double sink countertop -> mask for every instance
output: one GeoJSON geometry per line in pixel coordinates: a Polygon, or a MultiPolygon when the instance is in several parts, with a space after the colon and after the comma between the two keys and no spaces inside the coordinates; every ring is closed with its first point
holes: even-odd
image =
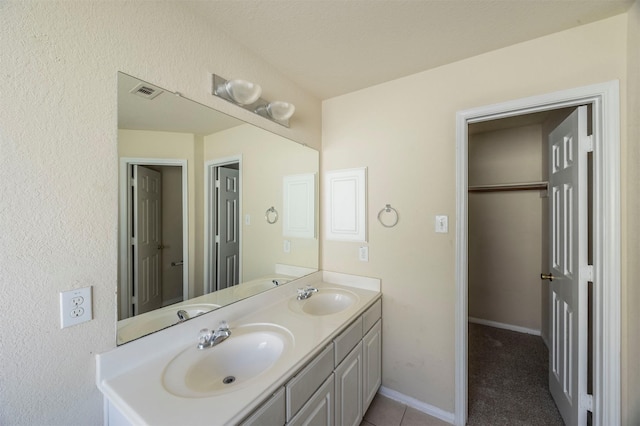
{"type": "MultiPolygon", "coordinates": [[[[234,424],[242,420],[308,362],[348,325],[360,315],[380,297],[380,280],[324,271],[320,271],[252,297],[215,310],[209,313],[129,343],[106,353],[97,355],[97,385],[109,402],[133,424],[171,425],[178,424],[234,424]],[[231,337],[218,345],[229,344],[234,338],[234,328],[238,331],[235,336],[243,336],[242,330],[252,328],[258,330],[280,329],[286,337],[285,348],[277,361],[263,372],[245,381],[240,380],[212,396],[185,397],[169,391],[165,381],[165,371],[169,365],[187,358],[183,354],[197,347],[199,330],[203,328],[216,329],[220,321],[226,321],[231,329],[231,337]],[[332,288],[337,292],[355,295],[354,302],[342,311],[323,315],[306,314],[301,307],[305,302],[311,302],[314,297],[331,292],[332,288]],[[297,289],[308,284],[320,290],[305,301],[296,301],[297,289]]],[[[204,355],[218,348],[214,347],[200,351],[204,355]]],[[[214,356],[207,362],[216,363],[214,356]]]]}

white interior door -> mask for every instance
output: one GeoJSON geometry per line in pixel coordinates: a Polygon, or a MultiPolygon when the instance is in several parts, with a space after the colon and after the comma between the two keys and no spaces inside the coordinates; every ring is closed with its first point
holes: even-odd
{"type": "Polygon", "coordinates": [[[582,398],[586,397],[587,325],[588,246],[587,221],[587,149],[589,138],[587,134],[587,106],[578,108],[549,135],[550,245],[550,273],[542,277],[550,280],[550,324],[549,385],[551,393],[564,420],[567,425],[586,424],[586,409],[580,406],[582,398]]]}
{"type": "Polygon", "coordinates": [[[217,213],[216,260],[217,265],[216,272],[217,290],[226,288],[238,284],[239,280],[239,262],[240,258],[239,247],[239,232],[240,228],[239,219],[239,170],[222,167],[218,167],[217,213]]]}
{"type": "Polygon", "coordinates": [[[162,304],[161,273],[161,174],[148,168],[138,165],[133,165],[133,172],[134,185],[133,225],[132,239],[133,247],[133,269],[132,273],[134,294],[132,300],[135,306],[134,315],[160,308],[162,304]]]}

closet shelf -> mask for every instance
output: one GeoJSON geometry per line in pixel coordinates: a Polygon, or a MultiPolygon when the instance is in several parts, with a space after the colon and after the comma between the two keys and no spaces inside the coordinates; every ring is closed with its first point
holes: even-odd
{"type": "Polygon", "coordinates": [[[486,192],[509,191],[534,190],[548,190],[548,181],[540,181],[538,182],[517,183],[501,184],[483,185],[479,185],[469,186],[468,189],[469,192],[486,192]]]}

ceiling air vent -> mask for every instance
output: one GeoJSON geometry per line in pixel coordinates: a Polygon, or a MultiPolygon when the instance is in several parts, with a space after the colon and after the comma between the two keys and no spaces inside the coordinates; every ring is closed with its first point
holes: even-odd
{"type": "Polygon", "coordinates": [[[141,83],[134,87],[130,92],[131,93],[146,99],[150,100],[154,98],[163,92],[163,90],[157,88],[150,85],[141,83]]]}

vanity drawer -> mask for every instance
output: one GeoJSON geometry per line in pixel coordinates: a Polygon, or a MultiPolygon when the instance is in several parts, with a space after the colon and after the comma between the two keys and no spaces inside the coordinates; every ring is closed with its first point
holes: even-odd
{"type": "Polygon", "coordinates": [[[363,321],[363,334],[366,334],[376,323],[380,319],[382,314],[381,305],[381,299],[379,299],[362,315],[363,321]]]}
{"type": "Polygon", "coordinates": [[[362,315],[344,331],[340,335],[334,339],[335,353],[335,361],[334,367],[337,367],[342,361],[360,341],[363,335],[362,322],[362,315]]]}
{"type": "Polygon", "coordinates": [[[334,373],[329,377],[306,403],[297,415],[287,423],[287,426],[320,425],[332,425],[335,416],[334,407],[335,392],[334,385],[334,373]]]}
{"type": "Polygon", "coordinates": [[[242,426],[278,425],[284,425],[286,420],[285,415],[285,396],[284,387],[282,387],[269,398],[262,405],[240,424],[242,426]]]}
{"type": "Polygon", "coordinates": [[[324,350],[303,369],[286,384],[286,415],[287,421],[290,421],[293,417],[322,384],[333,371],[334,367],[333,360],[333,345],[328,345],[324,350]]]}

